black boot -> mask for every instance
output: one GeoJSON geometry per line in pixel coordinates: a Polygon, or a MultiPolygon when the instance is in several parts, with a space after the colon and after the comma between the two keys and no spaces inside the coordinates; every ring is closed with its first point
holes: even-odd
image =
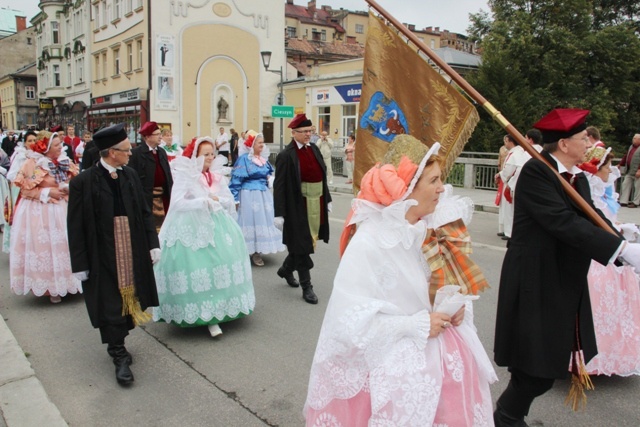
{"type": "Polygon", "coordinates": [[[288,272],[283,268],[285,267],[280,267],[277,272],[278,276],[285,279],[287,283],[290,287],[296,288],[300,286],[299,282],[294,278],[293,272],[288,272]]]}
{"type": "Polygon", "coordinates": [[[522,417],[519,419],[507,414],[498,404],[493,415],[494,421],[496,427],[529,427],[522,417]]]}
{"type": "Polygon", "coordinates": [[[108,353],[112,356],[115,367],[116,380],[122,386],[131,384],[134,380],[132,372],[129,366],[132,362],[132,358],[126,349],[123,344],[108,344],[108,353]]]}
{"type": "Polygon", "coordinates": [[[311,284],[310,270],[306,269],[304,270],[297,270],[300,278],[300,282],[303,292],[303,298],[307,303],[312,304],[318,304],[318,299],[316,295],[313,290],[313,286],[311,284]]]}

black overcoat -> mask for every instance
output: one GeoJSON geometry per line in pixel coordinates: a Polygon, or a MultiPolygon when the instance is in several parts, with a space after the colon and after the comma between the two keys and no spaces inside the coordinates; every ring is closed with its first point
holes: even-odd
{"type": "MultiPolygon", "coordinates": [[[[114,197],[101,166],[93,166],[70,180],[67,224],[71,262],[73,272],[89,271],[89,279],[81,284],[92,325],[97,328],[105,325],[122,323],[122,301],[118,288],[113,229],[114,197]]],[[[136,292],[143,310],[149,307],[158,305],[158,300],[153,269],[150,256],[150,249],[159,248],[159,243],[151,212],[144,199],[142,187],[136,172],[132,169],[124,166],[118,179],[125,209],[130,226],[136,292]]]]}
{"type": "MultiPolygon", "coordinates": [[[[569,374],[568,370],[576,332],[576,314],[579,314],[580,343],[588,362],[597,352],[587,279],[588,270],[592,259],[606,266],[623,240],[594,225],[566,195],[559,180],[543,162],[532,158],[523,167],[515,190],[513,231],[503,263],[499,291],[494,349],[496,365],[516,368],[532,376],[544,378],[564,378],[569,374]]],[[[575,187],[578,193],[594,208],[587,179],[583,174],[577,174],[575,187]]],[[[557,170],[557,163],[547,152],[543,154],[557,170]]],[[[599,215],[604,218],[603,214],[596,209],[599,215]]]]}
{"type": "MultiPolygon", "coordinates": [[[[148,206],[153,207],[153,192],[155,176],[156,163],[152,151],[146,143],[143,143],[132,149],[132,154],[130,158],[128,166],[132,168],[138,173],[143,189],[146,202],[148,206]]],[[[165,150],[161,148],[157,150],[158,156],[158,160],[165,176],[165,183],[163,187],[163,197],[169,201],[173,183],[172,176],[167,156],[165,150]]]]}
{"type": "MultiPolygon", "coordinates": [[[[293,139],[276,158],[275,166],[274,195],[274,211],[275,217],[284,217],[283,242],[287,247],[289,253],[306,254],[314,253],[313,242],[309,228],[305,201],[301,189],[300,167],[296,149],[296,143],[293,139]]],[[[320,226],[318,238],[328,244],[329,238],[328,205],[332,200],[328,187],[326,173],[326,167],[319,149],[314,144],[308,144],[322,168],[323,176],[322,218],[324,219],[320,226]]]]}

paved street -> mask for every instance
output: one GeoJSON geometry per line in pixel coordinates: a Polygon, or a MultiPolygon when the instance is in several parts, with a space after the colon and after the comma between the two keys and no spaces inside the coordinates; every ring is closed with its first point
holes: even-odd
{"type": "MultiPolygon", "coordinates": [[[[49,396],[70,426],[119,426],[132,425],[163,426],[299,426],[303,424],[302,407],[305,399],[309,369],[338,261],[337,251],[338,237],[351,200],[347,195],[334,193],[333,212],[331,216],[332,241],[328,246],[319,242],[312,277],[320,302],[316,307],[302,301],[300,289],[289,288],[275,273],[285,254],[265,256],[265,267],[253,269],[257,303],[255,313],[244,319],[222,325],[223,335],[212,340],[206,328],[181,329],[167,324],[151,324],[133,331],[126,344],[134,359],[133,370],[136,381],[130,389],[121,389],[114,379],[114,368],[97,331],[91,327],[82,297],[78,295],[65,298],[61,304],[52,306],[46,298],[13,295],[9,290],[8,255],[0,254],[0,312],[22,348],[49,396]]],[[[640,410],[636,402],[640,389],[640,378],[594,378],[596,390],[590,393],[587,409],[575,414],[563,404],[569,385],[568,381],[558,382],[553,390],[535,402],[528,423],[539,420],[546,426],[638,426],[640,410]]],[[[492,287],[476,302],[475,316],[480,338],[491,356],[498,281],[505,243],[496,236],[497,214],[477,211],[471,227],[475,248],[473,258],[480,264],[492,287]]],[[[508,376],[505,369],[499,368],[500,382],[492,386],[494,401],[507,384],[508,376]]],[[[481,196],[491,198],[491,192],[481,196]]]]}

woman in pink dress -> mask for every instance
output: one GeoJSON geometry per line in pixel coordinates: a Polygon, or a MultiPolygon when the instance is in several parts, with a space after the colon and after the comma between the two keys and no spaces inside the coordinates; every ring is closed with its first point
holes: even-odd
{"type": "MultiPolygon", "coordinates": [[[[592,260],[588,275],[589,291],[591,301],[598,354],[585,366],[590,374],[618,375],[623,376],[640,375],[640,290],[638,278],[631,266],[602,265],[592,260]]],[[[615,182],[620,176],[619,170],[611,165],[613,157],[610,148],[594,147],[587,154],[587,161],[579,166],[589,179],[593,202],[629,242],[637,239],[638,228],[633,224],[621,224],[617,222],[617,213],[620,207],[615,189],[615,182]]]]}
{"type": "Polygon", "coordinates": [[[335,277],[333,290],[324,319],[311,370],[307,399],[304,410],[307,426],[323,425],[353,427],[376,425],[401,426],[493,426],[492,405],[489,384],[498,378],[475,332],[471,300],[478,297],[461,295],[458,286],[448,285],[438,290],[433,301],[429,298],[431,270],[420,249],[427,235],[427,215],[434,213],[443,188],[437,142],[430,149],[411,136],[399,134],[392,142],[382,166],[376,165],[363,176],[360,195],[354,202],[349,225],[358,224],[357,230],[348,243],[335,277]]]}
{"type": "Polygon", "coordinates": [[[345,160],[344,164],[347,174],[347,179],[346,184],[353,184],[353,173],[355,156],[355,141],[356,143],[355,135],[351,134],[349,137],[348,142],[344,150],[345,154],[345,160]]]}
{"type": "Polygon", "coordinates": [[[65,294],[82,292],[81,282],[72,275],[67,235],[68,181],[78,173],[78,168],[64,153],[61,140],[56,133],[40,132],[36,141],[27,147],[26,155],[12,183],[20,189],[20,198],[15,209],[10,239],[10,282],[12,291],[20,295],[32,292],[37,296],[49,295],[51,303],[59,303],[65,294]]]}

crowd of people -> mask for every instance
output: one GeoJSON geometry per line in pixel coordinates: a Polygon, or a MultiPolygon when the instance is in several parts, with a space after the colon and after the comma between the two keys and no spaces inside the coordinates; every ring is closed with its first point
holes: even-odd
{"type": "MultiPolygon", "coordinates": [[[[596,128],[586,126],[587,110],[554,109],[525,134],[532,149],[524,149],[508,134],[499,164],[497,202],[501,209],[499,233],[508,241],[499,285],[493,361],[509,369],[511,379],[494,406],[488,386],[498,377],[474,327],[473,302],[488,284],[470,257],[470,237],[466,228],[474,212],[470,199],[453,196],[451,187],[442,184],[440,143],[426,144],[409,135],[396,136],[383,159],[363,175],[340,239],[340,260],[312,364],[304,413],[307,425],[426,425],[523,426],[533,401],[552,387],[555,380],[573,376],[570,400],[576,408],[591,385],[589,375],[640,375],[640,247],[638,226],[617,222],[618,209],[640,205],[637,183],[640,177],[640,135],[636,135],[618,168],[612,165],[613,153],[601,140],[596,128]],[[624,176],[620,201],[614,182],[624,176]],[[445,243],[451,235],[459,242],[455,249],[445,243]]],[[[26,133],[20,139],[8,134],[0,152],[0,193],[5,208],[3,249],[10,251],[10,282],[13,293],[45,296],[56,305],[67,294],[83,293],[91,324],[97,329],[114,364],[117,383],[131,385],[133,356],[124,345],[131,328],[152,320],[182,327],[206,326],[212,338],[223,334],[220,324],[251,315],[256,305],[252,266],[264,267],[264,256],[286,251],[286,257],[276,273],[292,288],[301,288],[304,302],[318,304],[311,278],[317,241],[329,242],[333,142],[324,130],[317,134],[311,120],[301,113],[290,122],[291,140],[271,165],[263,134],[252,130],[195,137],[185,148],[174,142],[172,133],[149,121],[139,128],[143,143],[134,148],[122,123],[76,137],[73,126],[26,133]]],[[[343,150],[350,181],[356,148],[354,135],[343,150]]]]}

